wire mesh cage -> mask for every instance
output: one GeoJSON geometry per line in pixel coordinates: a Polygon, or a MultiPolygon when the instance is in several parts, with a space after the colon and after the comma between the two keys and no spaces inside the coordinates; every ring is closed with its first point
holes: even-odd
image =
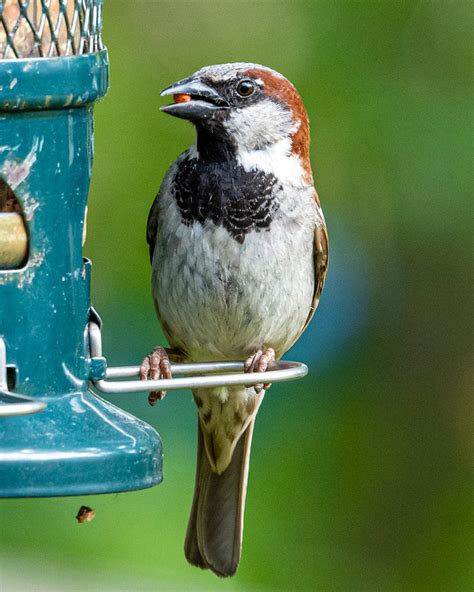
{"type": "Polygon", "coordinates": [[[102,0],[0,0],[0,59],[9,59],[68,56],[93,53],[103,49],[101,38],[102,18],[102,0]]]}

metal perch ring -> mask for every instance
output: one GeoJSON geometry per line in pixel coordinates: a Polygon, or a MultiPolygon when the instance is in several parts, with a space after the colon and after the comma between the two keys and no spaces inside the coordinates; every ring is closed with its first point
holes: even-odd
{"type": "MultiPolygon", "coordinates": [[[[235,386],[239,385],[252,386],[262,383],[263,377],[265,383],[272,383],[298,379],[307,375],[309,369],[304,363],[280,360],[270,363],[271,370],[262,373],[243,373],[244,367],[244,361],[232,361],[197,363],[180,363],[171,364],[171,370],[173,374],[190,376],[176,378],[144,381],[140,380],[117,380],[115,379],[135,378],[139,376],[139,366],[112,367],[107,368],[104,379],[93,380],[94,387],[100,392],[109,394],[133,392],[150,392],[160,390],[192,389],[206,387],[235,386]]],[[[102,358],[102,346],[101,331],[97,323],[89,323],[89,331],[91,358],[102,358]]]]}

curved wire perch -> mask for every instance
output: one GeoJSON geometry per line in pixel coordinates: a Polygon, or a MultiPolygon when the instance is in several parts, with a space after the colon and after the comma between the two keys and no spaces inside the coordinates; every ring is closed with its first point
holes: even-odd
{"type": "MultiPolygon", "coordinates": [[[[270,364],[270,370],[263,373],[243,373],[244,367],[244,361],[230,361],[218,362],[171,364],[171,370],[173,374],[184,375],[191,375],[187,377],[144,381],[140,380],[117,380],[115,379],[134,378],[139,376],[139,366],[113,367],[107,368],[105,378],[93,380],[93,384],[98,391],[108,394],[134,392],[150,392],[160,390],[192,389],[202,387],[234,386],[239,385],[252,386],[263,383],[270,383],[293,380],[304,377],[308,372],[308,367],[303,363],[279,360],[270,364]]],[[[91,352],[91,357],[102,357],[101,332],[99,326],[95,323],[89,323],[89,332],[91,352]]]]}
{"type": "Polygon", "coordinates": [[[5,392],[1,391],[0,394],[0,417],[20,416],[34,414],[44,410],[47,406],[46,403],[21,395],[15,393],[5,392]]]}
{"type": "Polygon", "coordinates": [[[244,361],[232,361],[230,362],[221,362],[186,364],[171,364],[171,370],[173,374],[191,374],[192,376],[177,378],[154,380],[133,380],[119,381],[110,379],[139,377],[139,367],[112,367],[107,369],[106,378],[93,381],[95,388],[100,391],[106,393],[149,392],[160,390],[192,389],[202,387],[212,387],[241,385],[252,386],[263,382],[270,383],[292,380],[304,377],[308,372],[307,366],[301,363],[286,361],[276,361],[269,366],[275,370],[270,370],[263,373],[243,373],[244,361]],[[239,372],[240,373],[207,375],[212,372],[231,372],[229,371],[239,372]]]}

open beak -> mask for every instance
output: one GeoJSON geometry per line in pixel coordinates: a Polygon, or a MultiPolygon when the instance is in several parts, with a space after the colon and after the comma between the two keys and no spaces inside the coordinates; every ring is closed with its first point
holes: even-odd
{"type": "Polygon", "coordinates": [[[169,105],[163,106],[160,109],[164,112],[177,117],[193,121],[197,121],[211,117],[217,110],[230,108],[228,103],[221,97],[217,91],[200,80],[192,77],[188,77],[168,87],[161,92],[161,96],[173,95],[175,102],[169,105]]]}

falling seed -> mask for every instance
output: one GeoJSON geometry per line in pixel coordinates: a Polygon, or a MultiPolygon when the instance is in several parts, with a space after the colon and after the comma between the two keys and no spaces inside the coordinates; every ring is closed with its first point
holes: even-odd
{"type": "Polygon", "coordinates": [[[87,506],[81,506],[77,514],[76,518],[79,524],[90,522],[95,518],[96,514],[95,510],[87,506]]]}

